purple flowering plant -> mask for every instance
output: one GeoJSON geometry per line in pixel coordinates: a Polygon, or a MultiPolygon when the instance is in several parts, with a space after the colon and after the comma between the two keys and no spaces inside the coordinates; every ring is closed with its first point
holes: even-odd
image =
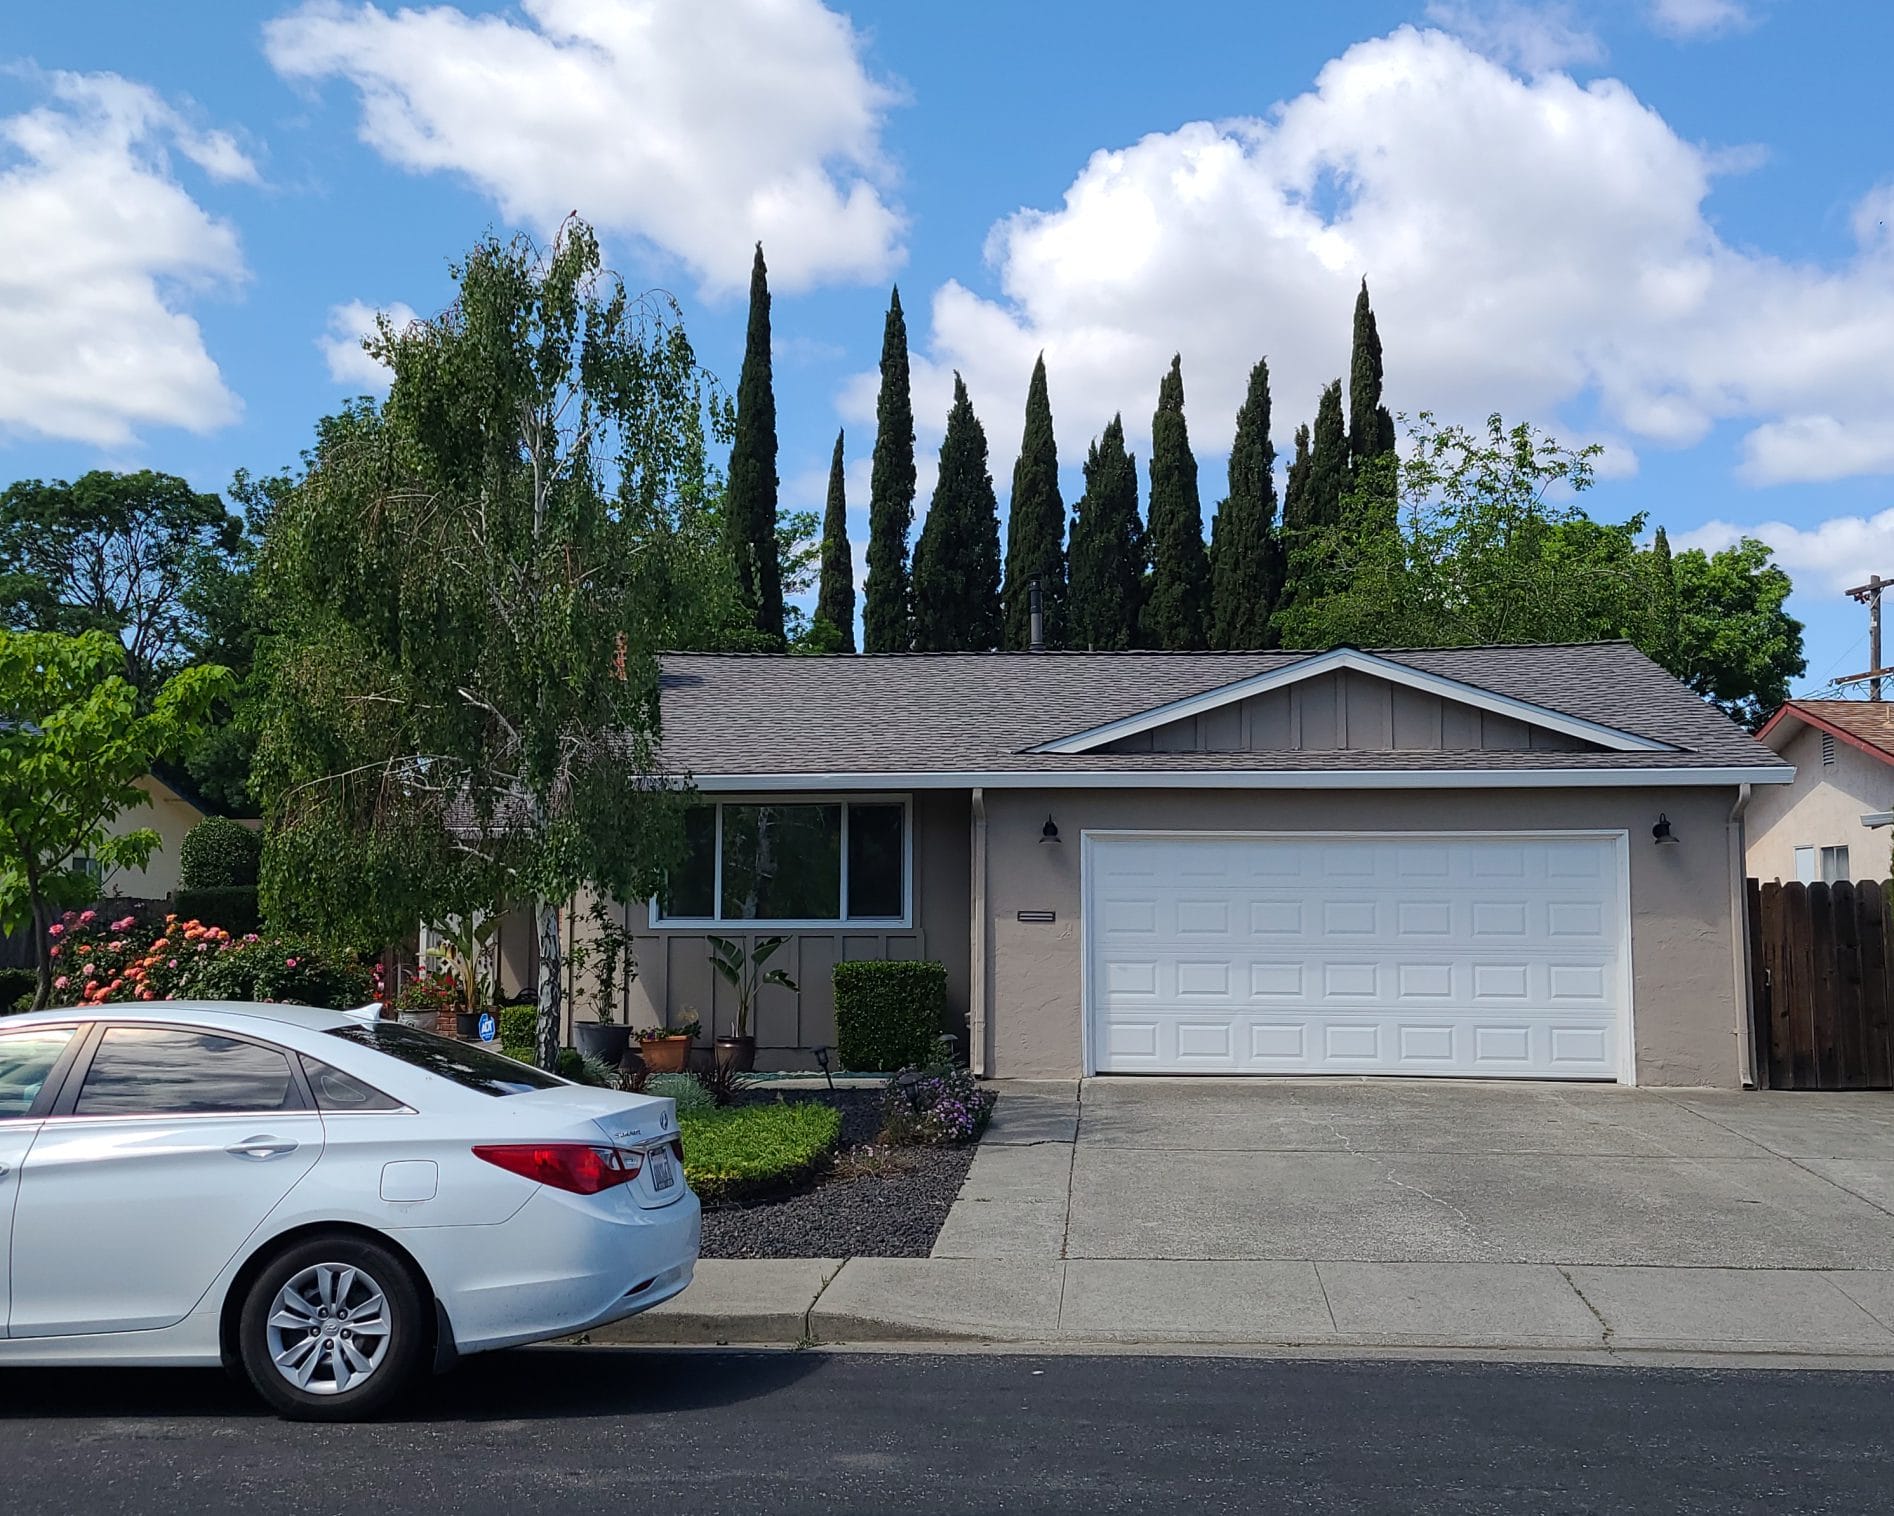
{"type": "Polygon", "coordinates": [[[940,1058],[927,1066],[904,1069],[891,1078],[885,1092],[883,1141],[899,1145],[949,1146],[975,1140],[983,1129],[997,1100],[995,1094],[977,1083],[970,1071],[940,1058]]]}

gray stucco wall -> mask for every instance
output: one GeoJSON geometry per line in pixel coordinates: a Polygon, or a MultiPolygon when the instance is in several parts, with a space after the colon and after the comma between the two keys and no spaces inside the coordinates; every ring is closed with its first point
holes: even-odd
{"type": "MultiPolygon", "coordinates": [[[[761,990],[753,1032],[757,1039],[759,1069],[813,1068],[807,1048],[835,1043],[832,973],[835,963],[846,960],[937,959],[946,964],[950,1018],[962,1028],[967,1017],[970,962],[970,892],[971,816],[968,792],[916,792],[912,798],[912,925],[906,928],[855,927],[794,933],[770,963],[798,982],[799,994],[772,985],[761,990]]],[[[734,1033],[734,992],[710,969],[708,936],[700,929],[650,928],[647,904],[613,905],[633,932],[640,973],[620,995],[616,1016],[635,1026],[673,1023],[687,1006],[700,1012],[706,1038],[734,1033]]],[[[594,1019],[593,994],[580,983],[573,988],[577,1018],[594,1019]]],[[[764,924],[749,932],[729,928],[718,933],[746,944],[778,933],[764,924]]],[[[580,901],[578,934],[584,936],[585,901],[580,901]]]]}
{"type": "Polygon", "coordinates": [[[1086,829],[1305,831],[1466,831],[1626,829],[1629,833],[1634,1038],[1639,1082],[1656,1085],[1734,1086],[1742,1083],[1741,994],[1736,971],[1739,922],[1732,911],[1729,818],[1734,789],[1695,789],[1420,791],[989,791],[986,898],[988,1034],[991,1072],[1000,1077],[1071,1077],[1081,1072],[1080,835],[1086,829]],[[1649,830],[1661,811],[1669,816],[1679,845],[1654,846],[1649,830]],[[1059,846],[1041,846],[1038,834],[1049,811],[1064,839],[1059,846]],[[1053,925],[1020,923],[1021,910],[1056,910],[1053,925]]]}

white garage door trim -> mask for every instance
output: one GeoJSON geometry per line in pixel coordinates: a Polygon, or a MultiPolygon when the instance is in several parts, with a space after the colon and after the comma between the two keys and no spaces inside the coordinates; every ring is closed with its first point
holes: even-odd
{"type": "MultiPolygon", "coordinates": [[[[1234,829],[1087,829],[1080,833],[1080,937],[1082,1065],[1088,1075],[1099,1073],[1101,1033],[1096,1021],[1103,1002],[1095,984],[1094,932],[1097,846],[1117,841],[1217,840],[1303,842],[1329,840],[1366,841],[1540,841],[1586,839],[1613,843],[1618,939],[1617,967],[1616,1080],[1629,1086],[1637,1083],[1634,998],[1633,994],[1629,830],[1613,829],[1465,830],[1438,831],[1398,830],[1255,831],[1234,829]]],[[[1539,1071],[1498,1077],[1559,1078],[1558,1074],[1539,1071]]],[[[1440,1070],[1435,1077],[1472,1077],[1466,1069],[1440,1070]]],[[[1400,1073],[1424,1078],[1431,1072],[1423,1068],[1403,1068],[1400,1073]]],[[[1346,1073],[1338,1068],[1306,1071],[1314,1073],[1346,1073]]],[[[1283,1077],[1295,1077],[1296,1071],[1284,1071],[1283,1077]]],[[[1606,1077],[1595,1074],[1568,1077],[1606,1077]]]]}

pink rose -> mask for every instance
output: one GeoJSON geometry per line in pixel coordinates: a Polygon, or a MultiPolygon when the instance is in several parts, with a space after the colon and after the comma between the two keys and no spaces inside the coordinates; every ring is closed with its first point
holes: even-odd
{"type": "Polygon", "coordinates": [[[174,957],[170,959],[169,958],[167,966],[172,969],[176,969],[178,966],[178,960],[174,957]]]}
{"type": "Polygon", "coordinates": [[[205,942],[199,941],[196,947],[196,951],[200,953],[207,951],[209,945],[205,942]]]}
{"type": "Polygon", "coordinates": [[[49,936],[56,937],[62,934],[66,928],[63,925],[55,923],[46,928],[49,936]]]}
{"type": "Polygon", "coordinates": [[[64,990],[67,987],[69,980],[68,976],[62,975],[55,978],[53,982],[56,989],[64,990]]]}
{"type": "Polygon", "coordinates": [[[298,961],[296,957],[289,957],[285,959],[285,966],[289,968],[296,968],[298,961]]]}
{"type": "Polygon", "coordinates": [[[96,917],[96,911],[88,909],[81,912],[78,918],[79,924],[87,924],[93,921],[96,917]]]}
{"type": "Polygon", "coordinates": [[[97,971],[95,963],[87,963],[82,967],[81,972],[85,975],[89,977],[93,976],[97,971]]]}
{"type": "Polygon", "coordinates": [[[241,939],[246,943],[254,943],[260,940],[258,934],[254,933],[248,933],[241,939]]]}
{"type": "Polygon", "coordinates": [[[126,931],[136,924],[136,918],[130,914],[111,924],[111,930],[118,932],[126,931]]]}

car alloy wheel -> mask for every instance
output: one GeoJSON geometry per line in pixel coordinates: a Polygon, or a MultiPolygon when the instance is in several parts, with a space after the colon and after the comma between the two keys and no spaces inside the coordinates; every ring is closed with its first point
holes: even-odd
{"type": "Polygon", "coordinates": [[[334,1395],[365,1386],[387,1357],[392,1332],[386,1293],[376,1279],[362,1268],[339,1262],[323,1262],[300,1270],[283,1285],[276,1296],[266,1330],[268,1353],[279,1375],[294,1388],[310,1395],[334,1395]]]}

